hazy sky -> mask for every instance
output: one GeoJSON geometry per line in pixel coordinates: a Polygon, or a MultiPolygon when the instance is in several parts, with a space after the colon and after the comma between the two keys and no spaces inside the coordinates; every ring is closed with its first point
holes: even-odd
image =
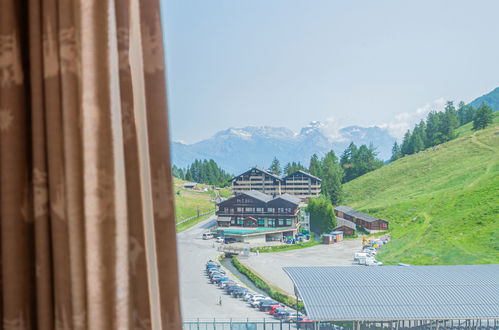
{"type": "Polygon", "coordinates": [[[332,128],[351,124],[366,125],[385,125],[398,135],[433,106],[438,107],[447,99],[469,101],[499,86],[499,0],[455,1],[419,1],[248,0],[162,0],[168,76],[169,106],[172,139],[189,143],[208,138],[221,129],[254,125],[282,126],[297,130],[313,120],[328,122],[332,128]]]}

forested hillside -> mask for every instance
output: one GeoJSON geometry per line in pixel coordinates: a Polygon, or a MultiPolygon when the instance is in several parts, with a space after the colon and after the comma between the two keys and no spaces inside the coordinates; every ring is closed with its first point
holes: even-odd
{"type": "Polygon", "coordinates": [[[359,210],[389,220],[393,240],[380,251],[379,258],[384,262],[390,264],[404,263],[415,264],[464,264],[499,263],[499,115],[495,112],[493,124],[484,130],[472,131],[472,122],[455,130],[459,137],[449,142],[431,147],[418,153],[406,156],[390,164],[356,179],[344,185],[346,204],[359,210]]]}

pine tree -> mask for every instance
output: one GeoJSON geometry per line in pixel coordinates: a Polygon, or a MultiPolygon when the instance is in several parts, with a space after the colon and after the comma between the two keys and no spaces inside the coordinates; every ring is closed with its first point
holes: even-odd
{"type": "Polygon", "coordinates": [[[493,110],[490,106],[485,103],[482,103],[478,109],[476,110],[474,119],[473,120],[473,130],[478,130],[483,129],[490,125],[493,121],[493,110]]]}
{"type": "Polygon", "coordinates": [[[446,142],[455,139],[456,135],[454,130],[458,127],[459,123],[456,110],[454,106],[452,101],[448,101],[443,114],[442,119],[440,123],[440,130],[442,137],[442,142],[446,142]]]}
{"type": "Polygon", "coordinates": [[[394,142],[394,145],[392,147],[392,155],[390,159],[390,162],[396,161],[398,159],[402,157],[401,151],[400,147],[397,142],[394,142]]]}
{"type": "Polygon", "coordinates": [[[333,205],[339,205],[343,198],[342,180],[344,175],[343,169],[339,163],[334,151],[329,151],[325,156],[322,162],[322,174],[321,178],[323,182],[322,183],[322,190],[325,196],[327,196],[333,205]]]}
{"type": "Polygon", "coordinates": [[[442,143],[442,140],[440,130],[440,117],[437,112],[433,111],[428,114],[428,115],[426,123],[426,140],[427,144],[426,147],[430,147],[442,143]]]}
{"type": "Polygon", "coordinates": [[[310,160],[309,169],[309,173],[315,176],[320,177],[321,177],[321,162],[317,154],[313,154],[310,160]]]}
{"type": "Polygon", "coordinates": [[[357,175],[356,174],[357,169],[355,167],[354,160],[357,154],[358,150],[357,145],[356,147],[355,143],[351,142],[348,147],[344,151],[340,158],[340,163],[344,171],[344,174],[343,183],[353,180],[357,175]]]}
{"type": "Polygon", "coordinates": [[[281,168],[279,160],[275,157],[274,158],[272,162],[270,167],[269,168],[270,171],[277,175],[281,175],[281,168]]]}
{"type": "Polygon", "coordinates": [[[460,126],[466,124],[468,108],[463,101],[460,101],[458,105],[457,114],[460,126]]]}
{"type": "Polygon", "coordinates": [[[411,153],[410,138],[411,140],[411,132],[409,129],[405,134],[403,138],[403,141],[401,145],[401,153],[403,156],[406,155],[410,155],[411,153]]]}

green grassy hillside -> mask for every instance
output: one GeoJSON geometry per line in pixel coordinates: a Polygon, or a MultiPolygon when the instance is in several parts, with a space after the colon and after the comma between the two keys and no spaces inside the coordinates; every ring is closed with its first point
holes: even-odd
{"type": "Polygon", "coordinates": [[[379,259],[388,264],[406,263],[413,264],[466,264],[499,263],[499,117],[496,112],[493,126],[475,133],[470,130],[471,124],[465,125],[458,130],[459,138],[415,155],[408,156],[347,183],[344,187],[347,196],[345,204],[367,213],[389,220],[392,241],[380,250],[379,259]]]}

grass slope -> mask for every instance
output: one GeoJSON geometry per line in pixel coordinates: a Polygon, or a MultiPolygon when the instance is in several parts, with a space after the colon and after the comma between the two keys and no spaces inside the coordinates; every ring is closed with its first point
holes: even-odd
{"type": "Polygon", "coordinates": [[[499,263],[499,115],[495,114],[494,125],[484,130],[472,133],[470,124],[464,126],[459,129],[459,138],[415,155],[408,156],[347,183],[344,187],[346,194],[346,204],[357,209],[389,220],[392,239],[379,253],[379,259],[388,264],[406,263],[413,264],[468,264],[499,263]]]}

